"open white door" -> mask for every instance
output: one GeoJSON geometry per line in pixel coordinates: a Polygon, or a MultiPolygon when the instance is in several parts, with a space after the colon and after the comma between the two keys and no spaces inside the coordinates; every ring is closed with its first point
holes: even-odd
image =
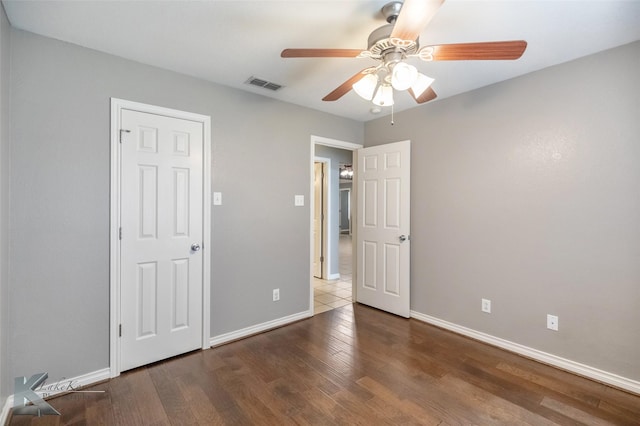
{"type": "Polygon", "coordinates": [[[314,243],[313,262],[313,276],[317,278],[322,278],[323,248],[323,196],[324,192],[323,188],[324,170],[324,163],[318,162],[314,162],[314,200],[313,223],[313,239],[314,243]]]}
{"type": "Polygon", "coordinates": [[[410,140],[358,150],[358,167],[356,172],[358,185],[357,196],[357,274],[356,301],[407,318],[410,314],[410,140]]]}

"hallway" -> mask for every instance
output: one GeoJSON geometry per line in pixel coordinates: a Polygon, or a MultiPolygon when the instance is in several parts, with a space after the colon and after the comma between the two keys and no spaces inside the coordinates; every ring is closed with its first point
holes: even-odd
{"type": "Polygon", "coordinates": [[[340,278],[336,280],[326,280],[314,278],[314,314],[318,314],[324,312],[347,305],[352,303],[352,239],[351,235],[341,234],[339,242],[339,270],[340,278]]]}

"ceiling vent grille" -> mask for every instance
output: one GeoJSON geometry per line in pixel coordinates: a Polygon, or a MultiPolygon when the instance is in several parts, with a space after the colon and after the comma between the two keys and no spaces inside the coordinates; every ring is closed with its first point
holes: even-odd
{"type": "Polygon", "coordinates": [[[261,79],[252,76],[244,82],[247,84],[252,85],[264,88],[272,91],[276,91],[282,88],[283,86],[278,84],[261,79]]]}

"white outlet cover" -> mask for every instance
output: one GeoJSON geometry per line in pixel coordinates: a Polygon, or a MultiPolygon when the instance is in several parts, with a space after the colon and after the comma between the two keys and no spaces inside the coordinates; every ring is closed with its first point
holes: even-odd
{"type": "Polygon", "coordinates": [[[304,206],[304,195],[295,195],[294,200],[294,206],[304,206]]]}
{"type": "Polygon", "coordinates": [[[482,299],[482,303],[481,308],[483,312],[487,313],[491,313],[491,301],[487,299],[482,299]]]}

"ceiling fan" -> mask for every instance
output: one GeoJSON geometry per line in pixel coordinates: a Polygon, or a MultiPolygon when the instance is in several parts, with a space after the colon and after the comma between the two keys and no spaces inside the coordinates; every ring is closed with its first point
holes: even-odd
{"type": "Polygon", "coordinates": [[[407,90],[417,103],[422,104],[438,97],[430,85],[434,80],[419,72],[414,66],[407,63],[406,59],[416,57],[424,61],[473,60],[512,60],[520,58],[527,46],[527,41],[521,40],[447,44],[419,46],[419,35],[432,19],[445,0],[407,0],[402,1],[393,1],[385,5],[381,10],[388,24],[374,30],[369,36],[367,50],[355,49],[304,49],[284,49],[281,53],[281,58],[369,58],[379,61],[378,65],[366,68],[354,75],[322,99],[324,101],[336,101],[352,89],[361,97],[379,106],[393,106],[393,90],[407,90]]]}

